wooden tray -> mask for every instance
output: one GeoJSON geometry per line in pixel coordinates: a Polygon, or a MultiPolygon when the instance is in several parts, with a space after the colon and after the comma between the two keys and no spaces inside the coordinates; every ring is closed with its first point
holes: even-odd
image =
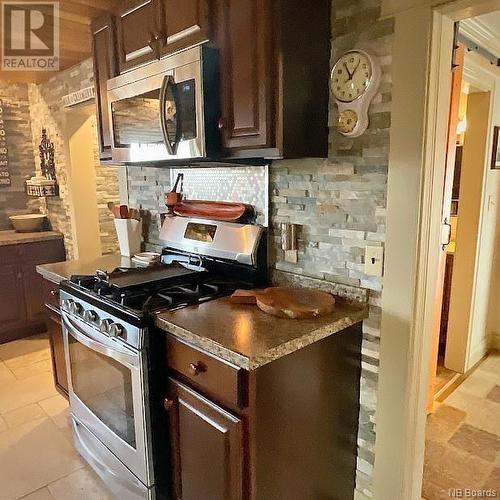
{"type": "Polygon", "coordinates": [[[243,219],[249,219],[254,217],[254,208],[250,205],[242,203],[193,200],[185,200],[175,205],[173,210],[175,215],[186,217],[194,217],[231,222],[241,221],[243,219]]]}
{"type": "Polygon", "coordinates": [[[331,294],[310,288],[297,288],[275,287],[261,290],[238,290],[233,293],[231,300],[236,303],[251,304],[255,304],[264,312],[271,315],[283,318],[294,319],[303,319],[319,317],[333,312],[335,305],[335,299],[331,294]]]}

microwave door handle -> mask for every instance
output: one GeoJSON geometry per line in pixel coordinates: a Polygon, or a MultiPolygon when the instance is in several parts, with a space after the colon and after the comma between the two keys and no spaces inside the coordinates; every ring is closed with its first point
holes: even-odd
{"type": "Polygon", "coordinates": [[[173,157],[174,151],[172,145],[169,135],[166,121],[165,108],[166,106],[167,90],[170,83],[173,82],[173,77],[170,75],[166,75],[164,79],[160,91],[160,118],[161,126],[168,154],[173,157]]]}
{"type": "Polygon", "coordinates": [[[85,333],[86,325],[79,326],[80,321],[70,318],[69,315],[63,310],[61,310],[61,314],[63,326],[67,329],[69,334],[75,338],[76,340],[90,349],[95,351],[101,354],[116,360],[129,368],[135,368],[138,364],[138,357],[132,354],[127,353],[118,348],[109,346],[92,338],[87,334],[85,333]]]}

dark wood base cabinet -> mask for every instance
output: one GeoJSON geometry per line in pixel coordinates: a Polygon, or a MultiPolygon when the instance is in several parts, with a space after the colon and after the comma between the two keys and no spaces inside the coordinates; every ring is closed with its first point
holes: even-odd
{"type": "Polygon", "coordinates": [[[352,499],[355,486],[356,457],[359,408],[361,361],[361,323],[252,371],[247,372],[186,344],[172,336],[167,339],[167,358],[170,375],[165,403],[171,440],[173,487],[172,497],[177,500],[257,500],[352,499]]]}
{"type": "Polygon", "coordinates": [[[43,295],[43,279],[36,271],[36,265],[65,260],[64,244],[62,239],[56,240],[8,245],[0,247],[0,344],[46,331],[43,295]]]}

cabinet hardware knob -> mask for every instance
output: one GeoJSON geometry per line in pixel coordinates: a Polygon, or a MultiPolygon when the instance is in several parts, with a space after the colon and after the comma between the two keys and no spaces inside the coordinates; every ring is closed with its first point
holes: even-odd
{"type": "Polygon", "coordinates": [[[221,130],[225,129],[227,125],[226,119],[222,117],[221,117],[218,122],[218,129],[221,130]]]}
{"type": "Polygon", "coordinates": [[[189,368],[190,371],[193,376],[197,376],[201,373],[205,372],[206,370],[205,366],[200,362],[196,362],[198,363],[190,363],[189,368]]]}
{"type": "Polygon", "coordinates": [[[59,294],[59,290],[50,290],[50,295],[54,297],[59,297],[60,293],[59,294]]]}
{"type": "Polygon", "coordinates": [[[164,409],[167,411],[169,411],[172,407],[174,403],[173,401],[167,398],[168,399],[164,399],[164,409]]]}

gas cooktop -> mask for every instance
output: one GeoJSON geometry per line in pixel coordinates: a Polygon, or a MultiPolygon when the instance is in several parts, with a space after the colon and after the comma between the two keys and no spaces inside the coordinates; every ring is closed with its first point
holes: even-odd
{"type": "Polygon", "coordinates": [[[175,263],[167,265],[160,265],[150,268],[143,269],[137,268],[118,268],[109,274],[98,270],[95,275],[76,275],[71,277],[69,286],[85,292],[89,297],[101,303],[106,303],[114,307],[117,311],[128,312],[140,317],[145,316],[158,310],[173,309],[199,303],[222,296],[228,295],[238,288],[248,288],[252,286],[250,283],[212,274],[204,270],[195,270],[187,269],[179,264],[175,263]]]}

